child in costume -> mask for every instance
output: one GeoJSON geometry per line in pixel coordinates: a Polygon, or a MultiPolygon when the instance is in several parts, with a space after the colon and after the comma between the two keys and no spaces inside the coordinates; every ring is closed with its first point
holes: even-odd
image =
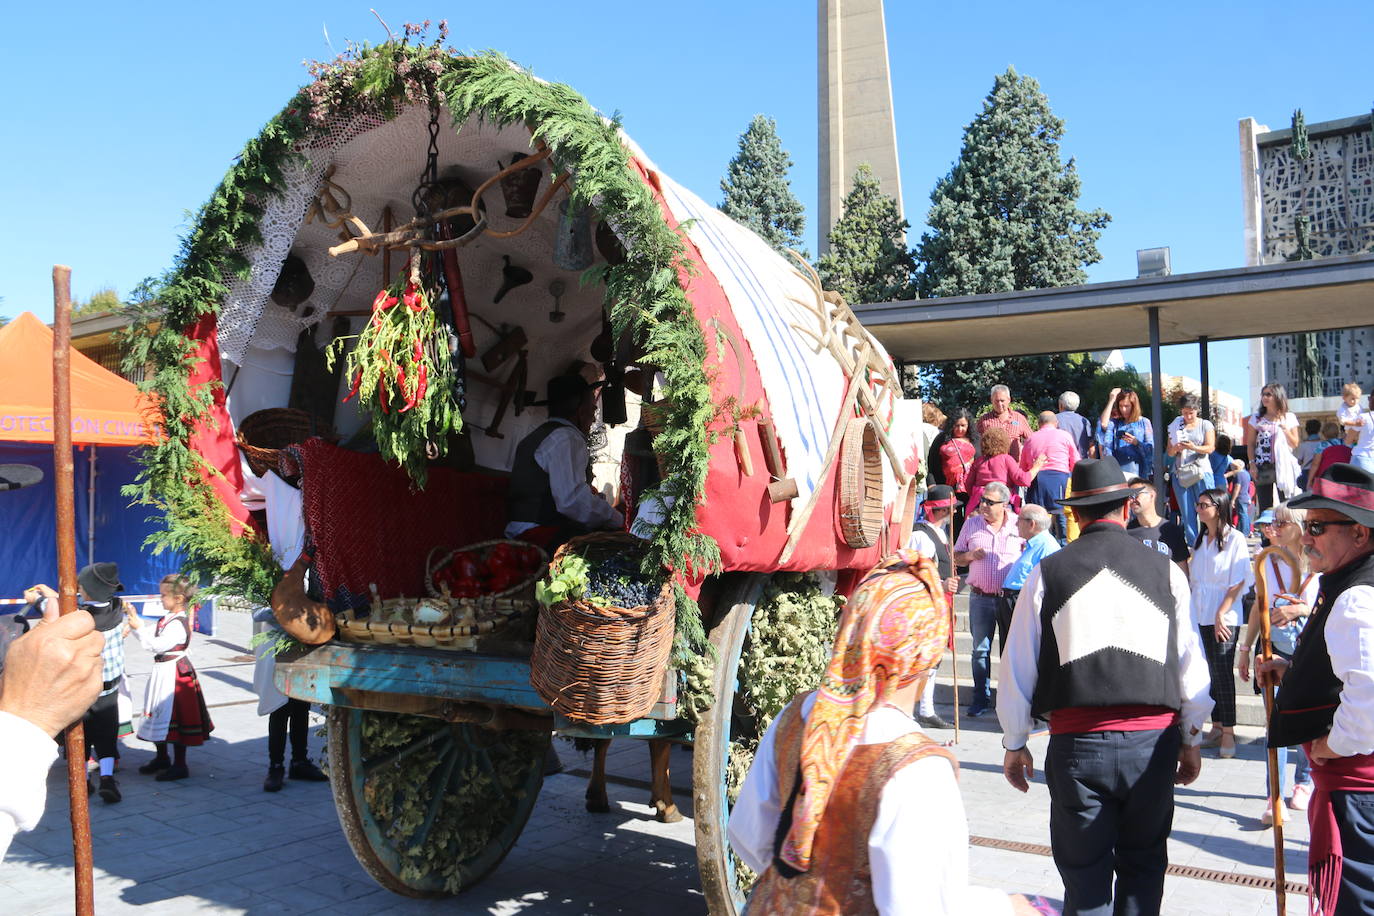
{"type": "Polygon", "coordinates": [[[138,769],[141,774],[155,774],[158,782],[187,778],[186,747],[202,745],[214,728],[195,671],[186,653],[191,637],[190,606],[197,589],[185,576],[174,574],[162,578],[159,589],[165,614],[152,628],[142,625],[132,608],[126,608],[129,624],[145,648],[154,654],[154,663],[147,684],[137,736],[156,745],[156,758],[138,769]],[[168,756],[168,742],[173,745],[175,760],[168,756]]]}
{"type": "Polygon", "coordinates": [[[927,738],[909,714],[944,654],[950,627],[942,584],[932,561],[905,549],[870,572],[846,606],[821,688],[795,698],[768,727],[732,812],[727,833],[738,858],[760,875],[748,904],[749,916],[802,913],[820,914],[907,913],[991,916],[1048,912],[1020,896],[968,885],[967,823],[956,777],[958,764],[950,752],[927,738]]]}

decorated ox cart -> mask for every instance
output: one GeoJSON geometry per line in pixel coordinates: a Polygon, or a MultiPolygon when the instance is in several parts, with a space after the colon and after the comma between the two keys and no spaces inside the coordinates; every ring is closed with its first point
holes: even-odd
{"type": "Polygon", "coordinates": [[[623,736],[694,744],[693,800],[701,881],[713,912],[735,912],[749,879],[731,858],[724,834],[732,798],[764,726],[795,691],[814,684],[824,666],[841,595],[909,530],[914,504],[916,405],[902,400],[890,360],[802,261],[784,257],[665,175],[623,133],[567,87],[540,81],[497,55],[457,55],[409,30],[406,37],[313,66],[314,80],[251,140],[198,218],[179,263],[162,284],[154,313],[130,334],[131,359],[155,364],[150,388],[164,410],[167,437],[149,454],[144,497],[166,510],[168,537],[223,587],[270,605],[290,634],[275,669],[281,691],[328,707],[329,769],[340,819],[360,863],[386,888],[421,897],[459,892],[485,877],[515,843],[539,793],[551,734],[598,739],[623,736]],[[548,569],[504,579],[498,596],[461,592],[448,558],[519,549],[502,536],[516,445],[545,419],[530,395],[571,365],[606,382],[590,449],[599,488],[627,512],[629,533],[573,539],[548,569]],[[559,592],[578,544],[593,567],[611,554],[632,555],[651,588],[643,607],[621,608],[559,592]],[[285,505],[305,521],[304,551],[283,570],[241,496],[251,487],[236,442],[266,491],[267,529],[285,505]],[[271,503],[284,480],[298,488],[297,502],[271,503]],[[557,615],[575,617],[572,633],[555,631],[557,615]],[[619,660],[603,657],[618,626],[619,660]],[[631,698],[615,694],[630,679],[640,684],[631,698]],[[607,669],[587,672],[584,655],[607,669]]]}

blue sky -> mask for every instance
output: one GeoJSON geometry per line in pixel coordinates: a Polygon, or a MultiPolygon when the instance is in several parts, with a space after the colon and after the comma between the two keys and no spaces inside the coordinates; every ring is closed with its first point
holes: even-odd
{"type": "MultiPolygon", "coordinates": [[[[1237,120],[1248,115],[1278,129],[1302,106],[1310,123],[1368,112],[1374,95],[1366,47],[1374,26],[1374,3],[1340,0],[1314,10],[1292,3],[1158,3],[1127,8],[1103,3],[887,3],[888,35],[906,211],[918,238],[932,187],[957,157],[962,129],[978,111],[995,75],[1009,66],[1038,79],[1067,130],[1063,151],[1076,159],[1083,181],[1082,206],[1108,210],[1114,218],[1099,244],[1104,260],[1088,269],[1093,282],[1135,277],[1135,249],[1168,244],[1176,273],[1220,269],[1243,264],[1237,120]],[[1317,46],[1345,35],[1350,45],[1317,46]]],[[[367,7],[336,2],[64,4],[59,22],[48,8],[26,3],[8,11],[0,45],[8,127],[0,154],[0,201],[8,218],[0,251],[0,312],[51,315],[51,264],[70,264],[78,298],[110,285],[125,294],[140,279],[170,266],[191,212],[209,195],[238,149],[306,80],[302,59],[332,56],[348,39],[378,41],[385,35],[367,7]]],[[[448,16],[455,47],[500,49],[544,78],[570,83],[605,112],[621,112],[627,130],[667,173],[712,201],[739,134],[757,112],[773,117],[794,160],[793,187],[814,218],[816,195],[816,8],[814,2],[600,2],[580,5],[529,0],[524,5],[380,3],[375,7],[397,32],[404,21],[448,16]]],[[[1248,352],[1239,342],[1212,346],[1213,384],[1246,397],[1248,352]]],[[[1197,347],[1167,348],[1164,371],[1197,375],[1197,347]]]]}

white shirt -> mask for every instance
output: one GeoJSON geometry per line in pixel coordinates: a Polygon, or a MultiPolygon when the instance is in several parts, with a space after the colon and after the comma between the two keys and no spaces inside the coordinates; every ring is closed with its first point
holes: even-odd
{"type": "MultiPolygon", "coordinates": [[[[919,528],[912,531],[907,547],[930,559],[935,559],[937,551],[937,545],[924,528],[919,528]]],[[[946,530],[942,524],[932,522],[922,519],[935,531],[940,545],[948,545],[946,530]]]]}
{"type": "Polygon", "coordinates": [[[1361,411],[1358,402],[1353,405],[1347,405],[1343,403],[1337,410],[1337,420],[1342,425],[1355,425],[1360,421],[1361,411]]]}
{"type": "Polygon", "coordinates": [[[1228,526],[1220,545],[1205,533],[1189,564],[1189,576],[1192,593],[1192,623],[1198,626],[1215,626],[1217,612],[1228,590],[1239,582],[1244,584],[1224,618],[1228,626],[1238,626],[1243,593],[1254,581],[1247,542],[1237,529],[1228,526]]]}
{"type": "Polygon", "coordinates": [[[1358,427],[1359,433],[1357,443],[1352,449],[1352,461],[1362,458],[1374,458],[1374,413],[1367,412],[1363,414],[1363,425],[1358,427]]]}
{"type": "MultiPolygon", "coordinates": [[[[962,799],[950,761],[935,755],[905,766],[882,790],[878,814],[869,835],[868,851],[875,902],[880,914],[920,914],[926,916],[998,916],[1011,913],[1010,899],[998,890],[968,885],[968,828],[962,799]]],[[[783,800],[777,796],[775,720],[763,737],[729,819],[728,836],[731,847],[745,864],[761,875],[771,864],[783,800]]],[[[866,718],[862,744],[885,743],[921,730],[912,719],[896,709],[881,706],[866,718]]],[[[803,700],[802,715],[808,716],[816,698],[814,693],[803,700]]]]}
{"type": "MultiPolygon", "coordinates": [[[[1043,567],[1037,565],[1032,571],[1017,601],[1005,650],[1002,655],[998,672],[997,713],[1004,736],[1004,746],[1013,749],[1024,747],[1032,730],[1031,702],[1038,679],[1038,663],[1042,633],[1041,614],[1044,594],[1043,567]]],[[[1178,565],[1171,562],[1168,566],[1174,609],[1181,703],[1180,717],[1185,744],[1197,745],[1202,739],[1201,727],[1212,711],[1210,674],[1197,631],[1189,620],[1190,591],[1188,582],[1178,565]],[[1193,729],[1198,729],[1197,735],[1189,735],[1193,729]]]]}
{"type": "Polygon", "coordinates": [[[33,829],[41,818],[45,806],[47,791],[46,783],[47,773],[57,755],[57,744],[48,734],[28,720],[0,711],[0,747],[4,748],[4,762],[0,766],[0,845],[0,860],[4,856],[15,833],[33,829]]]}
{"type": "Polygon", "coordinates": [[[1341,756],[1361,755],[1374,753],[1374,587],[1361,585],[1347,589],[1334,602],[1325,626],[1326,643],[1333,671],[1343,684],[1339,702],[1327,740],[1332,752],[1341,756]]]}
{"type": "MultiPolygon", "coordinates": [[[[537,465],[548,474],[553,499],[560,514],[591,530],[598,530],[623,527],[623,516],[590,487],[586,480],[585,471],[589,463],[589,453],[585,436],[570,422],[561,418],[551,418],[559,426],[548,434],[536,449],[533,457],[537,465]]],[[[538,525],[531,520],[512,520],[505,529],[504,537],[514,538],[538,525]]]]}

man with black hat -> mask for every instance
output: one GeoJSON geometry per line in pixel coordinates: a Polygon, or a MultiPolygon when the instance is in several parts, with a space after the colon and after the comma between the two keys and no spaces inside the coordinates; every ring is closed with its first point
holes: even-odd
{"type": "Polygon", "coordinates": [[[507,538],[523,538],[551,549],[576,535],[596,530],[622,528],[623,516],[592,489],[588,481],[590,464],[587,437],[596,416],[597,391],[602,383],[590,384],[578,372],[553,377],[549,382],[547,408],[550,419],[527,435],[517,446],[509,484],[507,538]]]}
{"type": "Polygon", "coordinates": [[[1200,729],[1211,709],[1208,668],[1191,621],[1189,584],[1176,564],[1126,533],[1129,500],[1140,488],[1130,486],[1115,459],[1080,460],[1072,474],[1073,496],[1060,501],[1073,510],[1082,531],[1080,537],[1033,568],[1020,594],[1000,670],[997,711],[1004,734],[1004,775],[1013,787],[1026,792],[1035,768],[1027,744],[1034,718],[1048,719],[1050,736],[1044,767],[1051,800],[1050,845],[1065,888],[1065,913],[1103,916],[1115,912],[1159,914],[1173,812],[1173,784],[1190,784],[1200,772],[1200,729]]]}
{"type": "MultiPolygon", "coordinates": [[[[922,517],[915,522],[907,547],[935,561],[946,596],[947,606],[952,609],[954,596],[959,589],[960,581],[952,561],[952,554],[947,532],[955,507],[960,501],[951,485],[938,484],[930,487],[921,505],[922,517]]],[[[933,698],[934,690],[933,685],[922,693],[916,718],[923,728],[947,729],[952,726],[935,711],[933,698]]]]}
{"type": "MultiPolygon", "coordinates": [[[[125,588],[120,582],[117,564],[110,562],[97,562],[82,568],[77,574],[79,605],[93,616],[96,631],[103,636],[101,691],[86,713],[84,719],[85,738],[99,765],[99,795],[109,805],[123,800],[114,773],[119,727],[118,692],[125,672],[124,633],[124,615],[121,601],[115,594],[125,588]]],[[[41,610],[56,601],[56,592],[47,585],[39,584],[25,591],[25,599],[41,610]]]]}
{"type": "Polygon", "coordinates": [[[1309,493],[1289,501],[1289,507],[1306,509],[1302,541],[1311,569],[1321,573],[1317,600],[1290,663],[1278,658],[1259,664],[1257,675],[1262,683],[1281,684],[1269,726],[1269,741],[1280,746],[1303,745],[1311,760],[1315,790],[1309,802],[1309,883],[1322,913],[1336,915],[1374,912],[1374,741],[1374,475],[1353,464],[1336,463],[1322,471],[1309,493]]]}

